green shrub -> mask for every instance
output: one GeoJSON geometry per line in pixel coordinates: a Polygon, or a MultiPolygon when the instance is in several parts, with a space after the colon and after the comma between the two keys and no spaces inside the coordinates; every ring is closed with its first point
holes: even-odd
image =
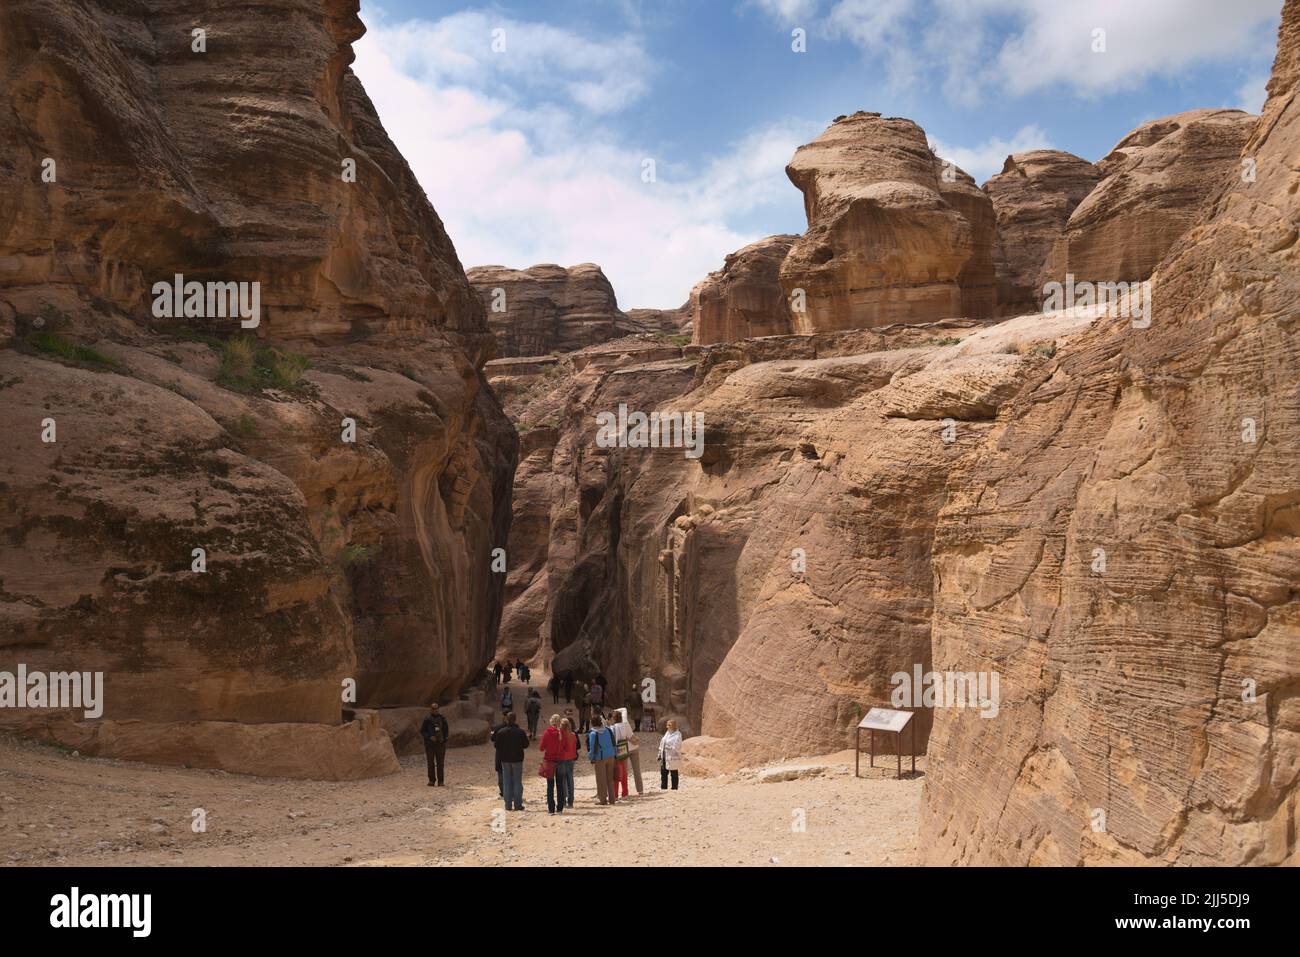
{"type": "Polygon", "coordinates": [[[305,387],[304,374],[309,367],[308,360],[302,355],[276,350],[249,337],[241,336],[226,340],[222,343],[217,382],[225,388],[244,393],[256,393],[268,388],[291,392],[302,391],[305,387]]]}
{"type": "Polygon", "coordinates": [[[230,433],[240,438],[255,438],[259,433],[259,429],[256,421],[252,416],[247,413],[243,413],[226,427],[230,433]]]}
{"type": "Polygon", "coordinates": [[[356,544],[352,544],[345,547],[343,551],[344,562],[349,565],[367,564],[373,557],[375,549],[370,546],[356,544]]]}
{"type": "Polygon", "coordinates": [[[25,341],[30,348],[40,354],[60,359],[72,364],[101,371],[121,370],[121,364],[116,360],[92,348],[72,342],[56,332],[43,329],[38,329],[28,334],[25,341]]]}

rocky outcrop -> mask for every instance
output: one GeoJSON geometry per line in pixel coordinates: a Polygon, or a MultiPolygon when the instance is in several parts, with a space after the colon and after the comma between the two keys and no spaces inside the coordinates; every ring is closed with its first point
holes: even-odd
{"type": "Polygon", "coordinates": [[[468,270],[468,277],[484,304],[500,355],[506,357],[536,356],[557,352],[569,352],[617,338],[639,329],[638,325],[619,309],[613,288],[599,266],[587,263],[567,268],[552,264],[536,265],[524,270],[509,269],[501,266],[478,266],[468,270]]]}
{"type": "Polygon", "coordinates": [[[819,137],[797,151],[786,172],[803,194],[809,230],[793,245],[781,268],[780,279],[791,307],[794,332],[804,334],[960,317],[983,319],[992,316],[995,283],[993,257],[995,223],[992,205],[968,175],[932,153],[922,129],[910,120],[861,112],[839,119],[819,137]]]}
{"type": "Polygon", "coordinates": [[[493,348],[484,313],[443,228],[348,66],[361,31],[356,0],[267,0],[226,10],[196,3],[19,0],[0,11],[0,138],[15,147],[0,168],[0,406],[5,422],[0,518],[0,670],[104,672],[104,711],[97,723],[76,709],[0,711],[0,722],[95,753],[261,773],[348,777],[394,769],[390,747],[369,725],[344,732],[343,708],[412,705],[450,696],[479,673],[494,649],[503,578],[490,572],[490,551],[506,541],[516,437],[478,370],[493,348]],[[152,284],[184,280],[259,284],[261,310],[249,327],[196,299],[200,315],[159,317],[152,284]],[[293,746],[263,745],[278,729],[293,746]]]}
{"type": "Polygon", "coordinates": [[[629,309],[626,313],[635,331],[639,333],[678,335],[691,336],[693,328],[693,320],[690,300],[675,309],[629,309]]]}
{"type": "MultiPolygon", "coordinates": [[[[565,399],[548,478],[555,498],[546,583],[549,618],[542,624],[557,670],[607,674],[616,699],[635,702],[650,678],[660,717],[674,714],[691,733],[692,767],[733,768],[743,763],[842,749],[864,703],[888,704],[893,674],[930,662],[929,544],[952,467],[979,444],[1001,404],[1049,361],[1049,344],[1079,333],[1088,315],[1028,318],[978,334],[974,323],[908,324],[885,330],[744,340],[688,352],[680,358],[639,363],[631,354],[609,368],[590,363],[565,399]],[[698,459],[679,448],[601,448],[593,416],[623,403],[631,410],[701,413],[706,440],[698,459]]],[[[917,725],[923,748],[930,718],[923,713],[917,725]]]]}
{"type": "Polygon", "coordinates": [[[1181,236],[1199,219],[1221,191],[1242,180],[1242,150],[1258,118],[1237,109],[1198,109],[1147,122],[1123,138],[1097,165],[1105,178],[1075,209],[1046,266],[1044,280],[1062,282],[1071,274],[1076,281],[1129,282],[1147,279],[1181,236]]]}
{"type": "Polygon", "coordinates": [[[1055,245],[1063,236],[1071,215],[1080,202],[1090,194],[1102,177],[1101,171],[1091,163],[1069,153],[1056,150],[1035,150],[1008,156],[1001,172],[988,180],[982,188],[991,200],[996,214],[997,234],[994,254],[997,286],[996,303],[998,316],[1011,316],[1036,312],[1043,308],[1043,270],[1055,245]]]}
{"type": "MultiPolygon", "coordinates": [[[[1152,277],[1154,314],[1148,329],[1111,317],[1059,356],[1054,368],[1006,407],[994,430],[953,486],[935,537],[935,668],[1001,672],[1001,711],[996,721],[949,709],[935,716],[921,842],[931,863],[1021,864],[1025,863],[1294,864],[1300,770],[1300,426],[1300,246],[1300,180],[1294,164],[1300,149],[1300,1],[1287,0],[1267,106],[1240,146],[1256,163],[1256,182],[1230,176],[1243,118],[1219,111],[1146,127],[1126,167],[1134,184],[1177,135],[1193,138],[1198,167],[1215,145],[1228,167],[1199,180],[1204,195],[1232,179],[1164,260],[1152,277]]],[[[1090,270],[1141,275],[1155,247],[1123,245],[1130,226],[1099,227],[1116,248],[1090,270]]],[[[1116,204],[1123,179],[1075,211],[1079,224],[1110,210],[1125,224],[1145,209],[1158,218],[1162,203],[1139,194],[1132,213],[1116,204]]],[[[1190,184],[1166,161],[1160,184],[1190,184]]],[[[1182,214],[1170,207],[1170,235],[1182,214]]]]}
{"type": "Polygon", "coordinates": [[[764,336],[787,335],[792,332],[790,313],[780,281],[781,264],[798,237],[793,235],[778,235],[768,237],[727,256],[723,268],[714,272],[694,287],[690,299],[693,343],[708,344],[764,336]]]}

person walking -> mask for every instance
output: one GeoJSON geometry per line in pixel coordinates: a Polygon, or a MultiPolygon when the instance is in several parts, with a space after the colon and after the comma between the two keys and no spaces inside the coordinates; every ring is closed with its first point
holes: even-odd
{"type": "Polygon", "coordinates": [[[528,733],[530,740],[536,739],[542,702],[539,694],[535,689],[528,693],[525,705],[525,709],[528,726],[528,733]]]}
{"type": "Polygon", "coordinates": [[[557,767],[557,774],[562,775],[565,782],[565,793],[568,809],[573,807],[575,787],[574,782],[574,765],[577,757],[578,741],[571,719],[562,718],[559,726],[562,740],[561,758],[557,767]]]}
{"type": "Polygon", "coordinates": [[[560,679],[558,675],[552,675],[547,685],[547,688],[552,697],[554,705],[558,705],[560,697],[560,679]]]}
{"type": "Polygon", "coordinates": [[[420,727],[420,732],[425,748],[428,776],[428,786],[444,786],[445,753],[449,736],[449,727],[447,721],[439,712],[439,704],[435,702],[430,705],[430,713],[424,717],[420,727]]]}
{"type": "Polygon", "coordinates": [[[504,788],[502,766],[499,752],[495,752],[495,744],[498,733],[507,728],[507,724],[503,716],[502,722],[492,727],[488,741],[494,745],[495,756],[494,760],[496,775],[497,775],[499,796],[504,797],[505,792],[504,788]]]}
{"type": "Polygon", "coordinates": [[[666,731],[659,744],[658,753],[661,776],[661,790],[667,789],[670,775],[673,790],[677,790],[679,781],[679,769],[681,757],[682,736],[678,730],[676,721],[670,719],[666,725],[666,731]]]}
{"type": "Polygon", "coordinates": [[[577,708],[579,722],[577,730],[581,733],[585,734],[589,729],[589,703],[587,699],[585,685],[579,681],[576,688],[574,702],[577,708]]]}
{"type": "Polygon", "coordinates": [[[530,678],[530,672],[526,664],[522,659],[518,659],[516,663],[516,671],[520,679],[527,685],[528,685],[530,678]]]}
{"type": "Polygon", "coordinates": [[[571,703],[573,699],[574,680],[573,675],[571,670],[566,670],[563,680],[563,692],[566,703],[571,703]]]}
{"type": "Polygon", "coordinates": [[[602,720],[599,715],[593,715],[591,721],[592,727],[588,734],[588,759],[592,764],[596,779],[598,805],[616,804],[616,795],[614,789],[615,740],[612,732],[603,726],[602,720]]]}
{"type": "Polygon", "coordinates": [[[588,694],[588,699],[594,710],[600,710],[604,705],[605,690],[604,686],[597,682],[593,682],[590,687],[588,694]]]}
{"type": "Polygon", "coordinates": [[[508,682],[505,686],[500,699],[500,706],[503,716],[513,710],[514,705],[512,692],[508,682]]]}
{"type": "Polygon", "coordinates": [[[564,759],[564,749],[565,738],[560,726],[562,720],[558,713],[552,715],[539,743],[539,748],[543,755],[542,775],[547,781],[547,800],[548,814],[562,813],[566,805],[566,781],[560,767],[564,759]]]}
{"type": "Polygon", "coordinates": [[[493,741],[502,772],[503,795],[506,810],[524,811],[523,794],[523,766],[525,753],[529,745],[529,739],[522,729],[518,728],[516,714],[512,711],[506,714],[506,725],[499,730],[494,737],[493,741]]]}
{"type": "Polygon", "coordinates": [[[625,797],[627,786],[627,773],[630,771],[638,795],[643,795],[643,782],[639,752],[639,738],[632,722],[627,708],[615,709],[621,719],[620,724],[622,739],[628,742],[624,771],[622,777],[622,783],[625,797]]]}
{"type": "Polygon", "coordinates": [[[494,662],[493,671],[494,687],[500,685],[502,676],[502,670],[500,662],[494,662]]]}

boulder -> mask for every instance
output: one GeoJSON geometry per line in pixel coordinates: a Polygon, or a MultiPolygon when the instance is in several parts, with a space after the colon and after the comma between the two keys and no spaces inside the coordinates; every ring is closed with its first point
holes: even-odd
{"type": "Polygon", "coordinates": [[[991,202],[968,175],[932,152],[923,130],[910,120],[862,112],[840,118],[815,141],[798,149],[786,172],[803,194],[809,229],[791,248],[782,265],[779,277],[792,311],[793,331],[801,334],[929,321],[954,317],[984,319],[993,315],[995,219],[991,202]]]}

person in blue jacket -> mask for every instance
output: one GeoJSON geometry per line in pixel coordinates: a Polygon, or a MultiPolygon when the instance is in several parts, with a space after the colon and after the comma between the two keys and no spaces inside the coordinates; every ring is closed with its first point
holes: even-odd
{"type": "Polygon", "coordinates": [[[597,712],[591,719],[591,729],[588,733],[588,757],[595,773],[598,805],[617,803],[614,783],[616,772],[615,762],[616,746],[614,734],[609,728],[604,726],[600,716],[597,712]]]}

